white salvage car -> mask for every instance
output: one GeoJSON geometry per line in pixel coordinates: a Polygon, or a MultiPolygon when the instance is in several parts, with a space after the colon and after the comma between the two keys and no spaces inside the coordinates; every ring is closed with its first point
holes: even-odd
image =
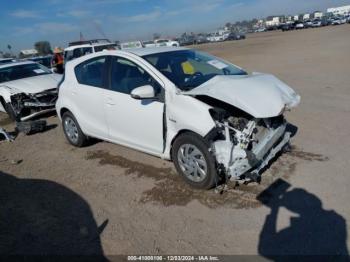
{"type": "Polygon", "coordinates": [[[28,61],[23,62],[16,62],[0,65],[0,112],[6,112],[13,121],[25,121],[41,114],[56,110],[55,109],[55,104],[58,95],[57,88],[58,84],[62,77],[63,76],[52,73],[52,71],[36,62],[28,61]]]}
{"type": "Polygon", "coordinates": [[[256,180],[269,161],[289,143],[291,133],[286,130],[287,123],[283,116],[284,112],[299,104],[300,96],[284,83],[271,75],[258,73],[248,74],[239,67],[207,54],[190,49],[165,47],[161,48],[135,49],[128,51],[106,51],[82,57],[67,64],[65,79],[60,86],[59,96],[56,106],[57,113],[62,121],[63,129],[67,139],[74,146],[82,147],[90,136],[127,146],[174,162],[176,169],[188,183],[195,187],[207,189],[215,186],[218,181],[229,178],[233,180],[256,180]]]}

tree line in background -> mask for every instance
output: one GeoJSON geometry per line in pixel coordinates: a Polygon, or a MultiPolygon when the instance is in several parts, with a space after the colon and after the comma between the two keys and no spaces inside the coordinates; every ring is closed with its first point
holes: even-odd
{"type": "MultiPolygon", "coordinates": [[[[34,49],[37,51],[37,55],[40,56],[44,56],[49,55],[53,53],[51,47],[50,42],[48,41],[39,41],[34,44],[34,49]]],[[[17,56],[13,54],[12,50],[12,46],[8,44],[7,47],[8,51],[0,51],[0,57],[7,58],[14,58],[17,56]]],[[[18,58],[24,58],[27,56],[23,53],[21,51],[18,56],[18,58]]]]}

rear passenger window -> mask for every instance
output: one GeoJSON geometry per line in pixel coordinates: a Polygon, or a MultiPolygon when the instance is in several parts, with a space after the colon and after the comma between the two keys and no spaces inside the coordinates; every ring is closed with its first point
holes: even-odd
{"type": "Polygon", "coordinates": [[[75,74],[78,82],[81,84],[98,87],[104,87],[104,80],[103,82],[104,76],[106,63],[106,57],[104,56],[102,57],[94,58],[84,62],[75,67],[75,74]]]}

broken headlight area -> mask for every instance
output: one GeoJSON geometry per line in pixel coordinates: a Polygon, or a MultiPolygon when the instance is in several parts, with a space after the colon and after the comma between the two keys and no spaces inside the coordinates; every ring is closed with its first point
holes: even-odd
{"type": "Polygon", "coordinates": [[[11,105],[15,116],[17,120],[24,121],[41,113],[47,112],[54,109],[56,101],[58,97],[58,92],[56,88],[51,90],[47,90],[43,92],[32,94],[19,93],[11,96],[11,105]]]}
{"type": "Polygon", "coordinates": [[[262,119],[257,119],[245,114],[237,114],[219,108],[211,109],[211,114],[217,126],[217,136],[211,142],[211,149],[214,154],[217,161],[218,165],[225,175],[233,180],[250,180],[258,181],[260,177],[260,172],[289,142],[290,138],[290,133],[286,131],[287,123],[282,115],[277,117],[262,119]]]}

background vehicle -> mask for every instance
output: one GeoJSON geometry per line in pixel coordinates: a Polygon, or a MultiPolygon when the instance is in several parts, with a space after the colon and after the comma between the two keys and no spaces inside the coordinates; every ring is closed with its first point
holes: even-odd
{"type": "Polygon", "coordinates": [[[310,20],[306,20],[308,21],[304,21],[304,28],[311,28],[313,26],[313,22],[310,20]]]}
{"type": "Polygon", "coordinates": [[[299,22],[297,22],[295,26],[296,31],[297,30],[300,29],[304,29],[305,27],[303,23],[299,22]]]}
{"type": "Polygon", "coordinates": [[[178,47],[180,46],[179,42],[167,39],[158,39],[154,41],[157,48],[158,47],[166,46],[169,47],[178,47]]]}
{"type": "Polygon", "coordinates": [[[50,68],[52,67],[51,63],[52,59],[53,56],[51,55],[47,55],[49,56],[42,56],[29,58],[28,60],[33,61],[45,66],[45,67],[50,68]]]}
{"type": "Polygon", "coordinates": [[[218,42],[225,41],[229,35],[231,33],[227,32],[226,33],[214,32],[216,33],[209,34],[209,36],[207,38],[209,42],[218,42]]]}
{"type": "Polygon", "coordinates": [[[315,20],[312,22],[312,26],[313,28],[317,27],[321,27],[322,25],[322,21],[320,20],[315,20]]]}
{"type": "Polygon", "coordinates": [[[197,38],[193,35],[186,35],[184,36],[183,36],[178,40],[181,47],[182,46],[193,45],[197,43],[197,38]]]}
{"type": "Polygon", "coordinates": [[[142,43],[143,47],[147,48],[150,47],[155,47],[156,45],[153,40],[149,40],[151,41],[143,41],[142,43]]]}
{"type": "Polygon", "coordinates": [[[263,32],[267,31],[267,29],[263,27],[261,28],[259,28],[254,31],[257,33],[263,32]]]}
{"type": "Polygon", "coordinates": [[[64,59],[65,63],[71,60],[78,58],[87,54],[98,52],[105,50],[105,49],[112,50],[118,49],[118,48],[117,44],[111,42],[107,39],[93,39],[95,40],[82,41],[78,41],[69,43],[69,47],[65,48],[64,51],[64,59]]]}
{"type": "Polygon", "coordinates": [[[0,58],[0,65],[3,64],[14,62],[17,61],[13,58],[0,58]]]}
{"type": "Polygon", "coordinates": [[[276,154],[289,142],[290,133],[286,131],[287,122],[283,118],[283,110],[295,107],[301,98],[288,86],[273,76],[259,73],[249,75],[239,67],[205,53],[183,48],[174,48],[160,47],[154,48],[133,49],[128,51],[107,51],[86,56],[67,64],[65,78],[61,85],[56,110],[61,120],[66,138],[72,145],[80,147],[86,143],[88,136],[121,144],[166,159],[172,160],[177,170],[190,185],[199,188],[212,188],[219,180],[230,178],[234,180],[257,180],[260,172],[276,154]]]}
{"type": "Polygon", "coordinates": [[[120,43],[120,49],[124,50],[127,49],[142,48],[144,47],[142,42],[140,41],[129,41],[131,42],[126,42],[120,43]]]}
{"type": "Polygon", "coordinates": [[[202,44],[207,43],[209,42],[206,36],[204,35],[198,35],[196,39],[196,44],[202,44]]]}
{"type": "Polygon", "coordinates": [[[333,19],[331,24],[334,25],[339,25],[343,24],[343,22],[340,18],[337,18],[333,19]]]}
{"type": "Polygon", "coordinates": [[[242,40],[246,38],[245,34],[241,33],[231,32],[225,40],[227,41],[236,40],[242,40]]]}
{"type": "Polygon", "coordinates": [[[281,26],[281,30],[283,31],[287,31],[294,30],[295,28],[295,24],[293,23],[288,23],[290,24],[285,24],[281,26]]]}
{"type": "Polygon", "coordinates": [[[30,61],[23,62],[16,62],[8,64],[0,65],[0,111],[7,113],[12,120],[17,121],[24,121],[43,113],[54,111],[57,98],[57,86],[62,76],[53,73],[47,68],[37,63],[30,61]]]}

